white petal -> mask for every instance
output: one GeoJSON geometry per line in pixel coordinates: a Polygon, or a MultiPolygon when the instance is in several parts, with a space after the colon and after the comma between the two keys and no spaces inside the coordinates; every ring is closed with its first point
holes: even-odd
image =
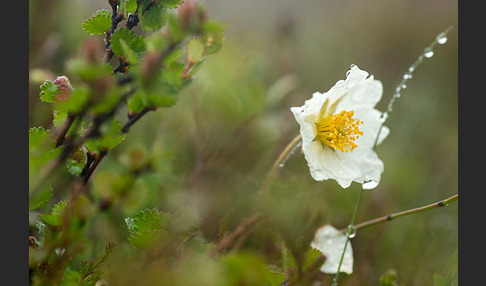
{"type": "MultiPolygon", "coordinates": [[[[337,229],[330,225],[325,225],[317,230],[314,239],[311,243],[311,247],[320,251],[326,258],[324,263],[320,270],[325,273],[333,274],[337,273],[337,271],[344,247],[346,239],[346,235],[338,231],[337,229]]],[[[348,242],[340,271],[349,274],[353,273],[353,263],[354,261],[352,248],[350,240],[348,242]]]]}
{"type": "Polygon", "coordinates": [[[340,80],[326,93],[315,92],[311,99],[307,100],[302,107],[292,107],[291,110],[300,126],[300,132],[303,140],[302,148],[310,170],[311,176],[318,181],[330,179],[336,180],[341,187],[348,188],[353,181],[363,183],[370,180],[378,182],[384,169],[383,163],[378,157],[373,149],[376,140],[379,145],[388,134],[390,129],[383,127],[377,140],[378,132],[382,124],[382,113],[374,108],[377,102],[381,99],[383,88],[381,82],[376,80],[365,71],[360,70],[357,66],[352,66],[348,72],[346,80],[340,80]],[[357,148],[349,152],[341,152],[314,140],[317,133],[315,122],[325,101],[330,110],[324,115],[327,116],[338,113],[343,110],[354,111],[354,118],[361,120],[363,124],[359,127],[363,134],[356,139],[357,148]]]}

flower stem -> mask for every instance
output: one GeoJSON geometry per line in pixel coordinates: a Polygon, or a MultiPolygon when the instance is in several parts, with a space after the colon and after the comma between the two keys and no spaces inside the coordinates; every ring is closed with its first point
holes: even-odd
{"type": "Polygon", "coordinates": [[[356,218],[360,203],[361,203],[362,198],[364,190],[362,187],[359,192],[358,197],[353,214],[351,220],[350,224],[347,229],[346,238],[343,250],[341,256],[337,271],[334,277],[332,282],[332,286],[337,286],[338,276],[339,278],[340,271],[345,254],[346,249],[349,241],[351,232],[355,229],[354,222],[356,218]]]}
{"type": "Polygon", "coordinates": [[[433,50],[437,44],[443,44],[446,42],[441,42],[441,39],[444,39],[449,31],[454,27],[450,25],[446,30],[439,34],[429,46],[425,48],[423,52],[419,56],[416,60],[408,69],[407,73],[405,73],[401,81],[396,88],[394,93],[385,111],[382,115],[382,123],[378,132],[376,138],[374,146],[376,147],[378,139],[385,122],[389,117],[389,115],[392,111],[396,99],[400,97],[402,90],[406,88],[406,84],[408,80],[412,78],[412,74],[416,69],[423,61],[425,58],[429,58],[432,56],[427,56],[430,52],[433,56],[433,50]]]}
{"type": "MultiPolygon", "coordinates": [[[[355,225],[355,230],[361,229],[367,227],[386,222],[396,218],[423,212],[440,207],[445,206],[454,201],[458,200],[458,194],[454,195],[441,201],[424,206],[416,208],[395,213],[384,216],[374,219],[363,222],[355,225]]],[[[345,232],[347,229],[341,229],[340,232],[345,232]]]]}
{"type": "Polygon", "coordinates": [[[257,194],[257,198],[260,198],[266,194],[269,188],[270,184],[273,180],[277,172],[281,165],[288,157],[295,146],[301,141],[302,137],[300,134],[299,134],[291,140],[291,141],[280,154],[267,175],[262,185],[257,194]]]}

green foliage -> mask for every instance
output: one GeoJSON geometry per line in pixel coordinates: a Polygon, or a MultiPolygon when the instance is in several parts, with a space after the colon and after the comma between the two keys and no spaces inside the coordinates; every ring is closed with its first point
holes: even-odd
{"type": "Polygon", "coordinates": [[[29,181],[33,181],[36,176],[38,175],[41,170],[41,167],[47,163],[53,160],[60,154],[61,148],[55,148],[55,142],[53,134],[48,130],[47,130],[42,127],[34,127],[29,130],[29,181]]]}
{"type": "Polygon", "coordinates": [[[166,20],[166,12],[167,14],[166,8],[161,1],[149,1],[145,0],[141,1],[139,10],[143,11],[147,11],[140,17],[141,28],[146,32],[153,32],[158,30],[165,24],[166,20]],[[150,9],[147,9],[149,6],[150,5],[150,9]]]}
{"type": "Polygon", "coordinates": [[[85,145],[87,149],[91,152],[96,153],[113,149],[125,139],[125,134],[121,134],[121,125],[119,121],[114,119],[102,125],[101,132],[104,136],[98,137],[90,138],[85,141],[85,145]]]}
{"type": "Polygon", "coordinates": [[[160,247],[165,241],[167,237],[167,232],[165,229],[167,225],[167,215],[155,209],[148,209],[137,212],[133,218],[126,218],[125,221],[128,228],[129,234],[128,240],[134,245],[140,248],[145,249],[160,247]]]}
{"type": "Polygon", "coordinates": [[[82,24],[82,27],[84,31],[90,34],[103,34],[108,30],[111,28],[112,16],[110,11],[104,9],[96,11],[96,12],[87,20],[82,24]]]}
{"type": "Polygon", "coordinates": [[[60,201],[53,207],[51,213],[49,214],[40,214],[38,215],[45,224],[52,226],[58,226],[62,223],[63,219],[63,212],[68,203],[67,201],[60,201]]]}
{"type": "Polygon", "coordinates": [[[434,273],[433,278],[433,285],[436,286],[457,286],[458,284],[458,250],[456,249],[450,256],[445,268],[444,269],[443,274],[434,273]]]}
{"type": "Polygon", "coordinates": [[[137,57],[141,55],[144,51],[145,47],[144,42],[144,38],[136,35],[133,31],[126,28],[121,28],[116,30],[111,39],[111,47],[114,53],[120,56],[125,56],[127,51],[129,50],[130,56],[137,57]]]}
{"type": "Polygon", "coordinates": [[[56,100],[54,96],[60,92],[56,84],[55,85],[52,81],[46,80],[40,87],[41,92],[40,93],[40,97],[41,101],[49,103],[55,102],[56,100]]]}
{"type": "Polygon", "coordinates": [[[41,190],[29,199],[29,211],[41,208],[45,206],[53,196],[53,191],[51,186],[49,182],[45,183],[41,190]]]}
{"type": "Polygon", "coordinates": [[[198,62],[202,59],[204,51],[204,45],[201,43],[200,39],[194,38],[193,38],[188,42],[188,47],[187,58],[189,62],[197,63],[198,62]]]}

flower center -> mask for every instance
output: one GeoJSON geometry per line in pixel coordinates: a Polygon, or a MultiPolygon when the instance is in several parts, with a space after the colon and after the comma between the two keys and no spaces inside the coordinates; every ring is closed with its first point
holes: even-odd
{"type": "Polygon", "coordinates": [[[363,132],[359,130],[358,126],[364,122],[353,118],[354,110],[348,111],[343,110],[340,113],[325,117],[320,117],[316,123],[317,131],[316,139],[320,141],[321,143],[329,146],[336,150],[339,150],[343,152],[351,151],[357,147],[357,145],[354,141],[361,135],[363,135],[363,132]]]}

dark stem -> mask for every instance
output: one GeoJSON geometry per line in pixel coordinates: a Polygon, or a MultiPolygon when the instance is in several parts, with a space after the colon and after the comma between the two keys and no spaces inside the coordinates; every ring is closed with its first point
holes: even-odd
{"type": "Polygon", "coordinates": [[[122,128],[121,131],[122,133],[126,133],[130,130],[131,126],[137,122],[139,120],[147,113],[150,111],[153,111],[157,109],[154,107],[145,107],[143,110],[138,113],[135,114],[129,117],[129,119],[126,123],[122,128]]]}
{"type": "Polygon", "coordinates": [[[64,144],[65,137],[73,123],[77,115],[69,114],[66,119],[66,120],[59,133],[56,137],[55,139],[56,143],[55,147],[58,147],[64,144]]]}
{"type": "Polygon", "coordinates": [[[106,156],[108,152],[107,150],[103,150],[98,154],[96,154],[93,156],[94,158],[87,171],[82,177],[83,181],[83,184],[86,185],[94,171],[97,167],[103,158],[104,157],[106,156]]]}

